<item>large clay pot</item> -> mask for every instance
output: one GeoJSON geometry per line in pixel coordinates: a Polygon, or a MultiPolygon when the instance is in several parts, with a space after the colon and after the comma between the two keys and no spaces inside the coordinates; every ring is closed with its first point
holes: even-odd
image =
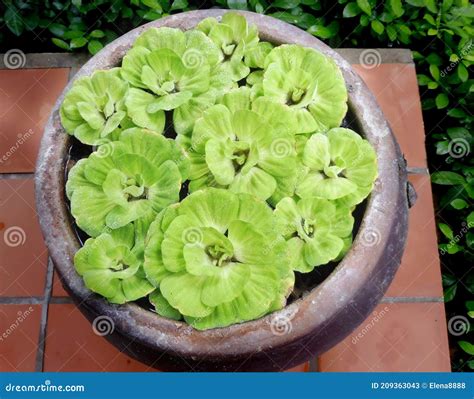
{"type": "MultiPolygon", "coordinates": [[[[343,73],[349,94],[349,115],[351,125],[371,143],[377,152],[379,173],[375,188],[367,202],[352,248],[327,278],[304,295],[280,311],[250,322],[206,331],[198,331],[183,323],[166,319],[133,303],[117,306],[90,292],[74,269],[73,256],[80,246],[67,205],[64,190],[68,152],[71,146],[71,137],[65,133],[61,125],[58,111],[64,95],[72,85],[71,81],[54,107],[44,133],[38,163],[36,179],[37,204],[41,225],[51,257],[65,287],[79,308],[91,321],[100,316],[109,317],[113,322],[115,331],[106,337],[121,350],[143,362],[163,370],[250,370],[254,371],[277,370],[293,367],[327,350],[351,333],[370,313],[381,299],[400,263],[407,235],[407,218],[408,212],[406,166],[398,145],[376,101],[365,85],[347,62],[333,50],[308,33],[274,18],[248,12],[242,12],[249,22],[257,25],[262,39],[278,44],[293,43],[314,48],[333,58],[343,73]]],[[[193,28],[203,19],[210,16],[221,17],[227,10],[201,10],[174,15],[147,24],[129,32],[108,45],[81,68],[74,79],[88,75],[98,69],[106,69],[120,65],[121,60],[139,34],[151,27],[167,26],[187,30],[193,28]]]]}

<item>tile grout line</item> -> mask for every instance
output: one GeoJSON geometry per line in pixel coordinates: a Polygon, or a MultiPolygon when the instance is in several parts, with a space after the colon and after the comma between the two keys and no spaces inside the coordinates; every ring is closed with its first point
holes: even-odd
{"type": "Polygon", "coordinates": [[[408,174],[411,175],[429,175],[430,173],[428,168],[426,167],[413,167],[407,166],[406,169],[408,174]]]}
{"type": "Polygon", "coordinates": [[[27,305],[25,304],[34,305],[41,305],[45,299],[41,296],[31,296],[29,297],[0,297],[0,305],[27,305]]]}
{"type": "Polygon", "coordinates": [[[444,303],[444,298],[442,297],[385,297],[379,302],[382,303],[435,303],[444,303]]]}
{"type": "Polygon", "coordinates": [[[35,173],[25,172],[26,173],[19,172],[15,172],[17,173],[0,173],[0,179],[6,179],[4,180],[11,179],[24,179],[33,178],[35,177],[35,173]]]}
{"type": "Polygon", "coordinates": [[[36,360],[35,371],[38,372],[42,372],[43,370],[44,360],[45,344],[49,302],[51,298],[52,293],[53,277],[53,264],[51,258],[48,258],[48,263],[46,277],[45,290],[43,299],[42,308],[40,327],[36,360]]]}
{"type": "Polygon", "coordinates": [[[308,372],[316,372],[320,371],[318,369],[319,356],[316,356],[309,360],[309,367],[308,372]]]}

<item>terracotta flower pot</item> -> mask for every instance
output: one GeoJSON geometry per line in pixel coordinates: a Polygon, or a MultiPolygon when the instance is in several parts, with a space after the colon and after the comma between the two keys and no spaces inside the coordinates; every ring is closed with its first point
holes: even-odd
{"type": "MultiPolygon", "coordinates": [[[[198,331],[183,323],[163,318],[137,304],[113,305],[88,290],[73,267],[73,256],[80,246],[67,205],[65,194],[66,163],[72,140],[62,129],[58,112],[64,93],[55,105],[44,133],[37,167],[36,186],[37,205],[42,228],[51,257],[66,289],[82,312],[92,321],[101,316],[110,318],[114,325],[114,331],[106,337],[121,350],[143,362],[163,370],[247,370],[260,371],[290,368],[324,352],[344,338],[370,314],[388,287],[400,263],[406,239],[408,211],[406,165],[397,143],[376,101],[365,85],[347,62],[326,45],[306,32],[273,18],[249,12],[242,12],[249,22],[257,25],[262,39],[278,44],[293,43],[314,48],[333,58],[343,73],[349,93],[349,105],[348,122],[374,146],[378,156],[379,176],[374,189],[366,204],[352,248],[327,278],[282,310],[253,321],[218,329],[198,331]]],[[[138,35],[150,27],[168,26],[187,30],[193,28],[203,19],[210,16],[218,17],[224,15],[225,10],[202,10],[173,15],[142,26],[115,40],[87,62],[76,75],[74,79],[87,75],[98,69],[106,69],[117,66],[138,35]]],[[[71,81],[64,92],[71,88],[71,81]]]]}

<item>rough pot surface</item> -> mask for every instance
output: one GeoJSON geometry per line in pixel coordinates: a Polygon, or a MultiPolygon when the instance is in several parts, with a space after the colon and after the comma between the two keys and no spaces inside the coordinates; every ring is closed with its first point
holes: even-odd
{"type": "MultiPolygon", "coordinates": [[[[371,93],[345,60],[318,39],[297,28],[268,16],[247,12],[240,12],[252,23],[257,25],[262,39],[278,44],[292,43],[314,48],[333,58],[343,73],[349,93],[349,107],[354,117],[357,130],[377,149],[379,176],[371,195],[360,227],[351,249],[328,278],[306,295],[282,310],[253,321],[218,329],[198,331],[183,323],[163,318],[132,303],[119,306],[109,304],[106,300],[90,292],[74,269],[73,258],[80,245],[73,228],[71,217],[66,206],[64,190],[65,180],[65,166],[71,139],[62,128],[58,111],[64,95],[72,85],[71,81],[57,102],[46,126],[37,166],[36,185],[36,201],[41,225],[50,254],[65,287],[86,317],[91,321],[100,316],[109,316],[114,322],[114,332],[106,337],[121,350],[143,362],[163,370],[258,371],[288,369],[324,352],[342,340],[370,314],[388,287],[400,263],[407,235],[408,215],[406,169],[404,159],[383,115],[371,93]]],[[[200,20],[210,16],[221,17],[227,10],[203,10],[174,15],[149,23],[129,32],[111,43],[85,64],[74,78],[89,75],[96,69],[106,69],[117,66],[138,35],[148,28],[166,26],[187,30],[195,27],[200,20]]]]}

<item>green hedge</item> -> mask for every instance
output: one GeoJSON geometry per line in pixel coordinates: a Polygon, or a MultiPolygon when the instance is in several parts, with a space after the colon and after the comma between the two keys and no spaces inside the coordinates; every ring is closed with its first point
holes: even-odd
{"type": "MultiPolygon", "coordinates": [[[[105,44],[134,27],[169,14],[199,8],[220,7],[254,11],[271,15],[298,26],[335,47],[404,47],[412,49],[417,69],[423,108],[430,168],[436,201],[446,306],[449,323],[453,370],[474,370],[473,320],[474,314],[474,270],[474,212],[473,208],[474,188],[473,88],[472,65],[474,58],[474,6],[467,0],[391,0],[387,1],[365,0],[350,1],[284,0],[271,1],[249,0],[226,0],[208,1],[164,0],[26,1],[4,0],[0,8],[0,32],[1,52],[15,47],[24,51],[88,51],[93,54],[100,50],[105,44]]],[[[424,259],[420,268],[425,268],[432,259],[424,259]]]]}

